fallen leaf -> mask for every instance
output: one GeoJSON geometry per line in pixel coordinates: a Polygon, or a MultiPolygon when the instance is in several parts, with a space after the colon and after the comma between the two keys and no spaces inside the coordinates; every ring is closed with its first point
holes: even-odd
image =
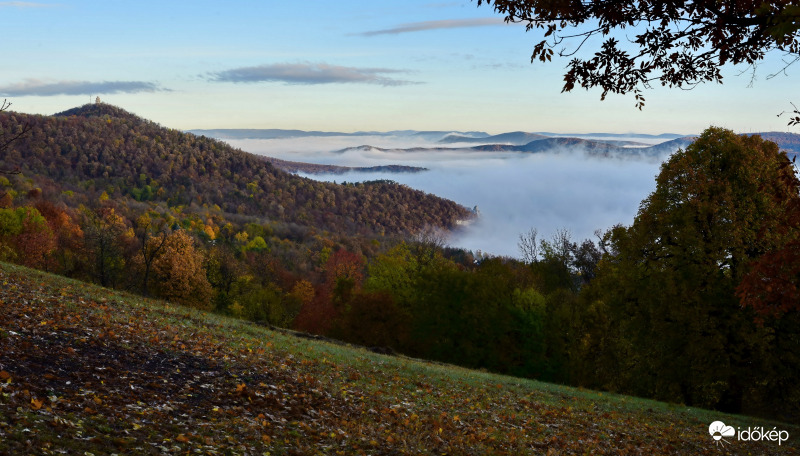
{"type": "Polygon", "coordinates": [[[44,399],[36,399],[32,398],[31,401],[31,408],[34,410],[38,410],[42,407],[44,403],[44,399]]]}

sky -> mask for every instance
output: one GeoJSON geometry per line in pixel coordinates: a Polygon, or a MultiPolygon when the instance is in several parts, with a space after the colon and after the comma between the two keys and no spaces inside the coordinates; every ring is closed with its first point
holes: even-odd
{"type": "Polygon", "coordinates": [[[12,110],[29,113],[52,114],[93,101],[95,97],[171,128],[184,130],[210,128],[275,128],[332,131],[449,130],[489,132],[526,131],[696,134],[712,124],[742,132],[787,131],[787,119],[776,115],[791,108],[789,94],[797,93],[800,67],[791,67],[787,73],[767,81],[766,76],[781,66],[781,55],[772,55],[760,66],[752,89],[749,75],[739,76],[743,68],[725,67],[723,85],[707,84],[690,91],[658,88],[644,92],[648,102],[642,112],[635,109],[633,95],[612,96],[601,102],[599,91],[560,93],[566,59],[555,58],[551,63],[530,62],[531,51],[541,32],[526,32],[523,24],[506,24],[492,8],[473,1],[398,0],[358,1],[309,0],[302,2],[237,0],[217,1],[151,1],[121,2],[107,1],[0,1],[3,28],[0,97],[13,102],[12,110]]]}

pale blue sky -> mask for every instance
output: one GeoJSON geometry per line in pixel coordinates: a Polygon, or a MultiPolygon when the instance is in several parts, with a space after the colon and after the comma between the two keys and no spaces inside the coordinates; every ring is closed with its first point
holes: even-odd
{"type": "Polygon", "coordinates": [[[712,124],[744,132],[787,130],[786,119],[775,116],[787,107],[800,86],[800,67],[790,68],[789,74],[766,81],[766,76],[781,64],[781,55],[773,55],[760,67],[754,88],[747,88],[750,76],[737,76],[739,69],[725,68],[725,85],[704,85],[692,91],[657,89],[646,91],[647,105],[642,113],[635,109],[632,96],[613,96],[602,102],[597,91],[560,94],[565,60],[530,64],[530,54],[538,32],[525,32],[523,25],[506,25],[491,8],[468,1],[403,0],[353,1],[308,0],[301,2],[243,0],[213,1],[83,1],[51,2],[0,1],[3,28],[0,97],[9,99],[20,112],[50,114],[89,102],[96,97],[172,128],[287,128],[346,131],[407,129],[428,130],[481,130],[496,134],[505,131],[696,133],[712,124]]]}

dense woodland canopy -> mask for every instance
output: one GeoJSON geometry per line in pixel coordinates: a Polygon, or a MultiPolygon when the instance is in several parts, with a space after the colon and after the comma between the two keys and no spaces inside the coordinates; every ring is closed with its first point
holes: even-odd
{"type": "Polygon", "coordinates": [[[800,307],[796,298],[800,283],[800,185],[791,161],[771,142],[713,127],[663,165],[653,193],[645,199],[631,227],[618,226],[592,240],[575,241],[566,230],[541,240],[534,229],[519,239],[524,261],[486,256],[443,246],[436,227],[447,227],[470,213],[456,204],[388,182],[357,185],[322,184],[280,172],[264,160],[212,140],[167,129],[107,105],[93,105],[50,117],[0,113],[1,136],[31,130],[10,145],[0,160],[0,207],[0,259],[256,322],[305,331],[394,352],[510,374],[643,396],[679,403],[792,420],[800,419],[800,307]]]}
{"type": "Polygon", "coordinates": [[[71,190],[81,195],[99,195],[104,191],[112,198],[127,197],[146,202],[163,202],[171,206],[216,206],[223,212],[259,217],[345,233],[414,233],[427,226],[451,228],[457,220],[471,217],[468,210],[449,201],[402,186],[382,182],[347,186],[313,181],[279,171],[263,158],[236,150],[221,142],[162,127],[107,104],[95,104],[73,109],[53,116],[37,116],[6,112],[0,118],[0,130],[14,132],[28,124],[32,130],[16,142],[0,161],[0,165],[20,169],[24,174],[50,180],[39,184],[45,192],[71,190]]]}

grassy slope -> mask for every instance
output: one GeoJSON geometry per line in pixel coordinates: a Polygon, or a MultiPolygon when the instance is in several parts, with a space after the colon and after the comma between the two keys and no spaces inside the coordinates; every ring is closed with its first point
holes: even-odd
{"type": "Polygon", "coordinates": [[[201,454],[772,454],[798,454],[798,427],[632,398],[565,387],[370,353],[364,350],[296,338],[239,321],[136,297],[0,262],[0,454],[124,454],[196,453],[201,454]],[[714,419],[735,426],[787,429],[793,437],[783,444],[732,442],[723,449],[716,446],[706,431],[714,419]]]}

